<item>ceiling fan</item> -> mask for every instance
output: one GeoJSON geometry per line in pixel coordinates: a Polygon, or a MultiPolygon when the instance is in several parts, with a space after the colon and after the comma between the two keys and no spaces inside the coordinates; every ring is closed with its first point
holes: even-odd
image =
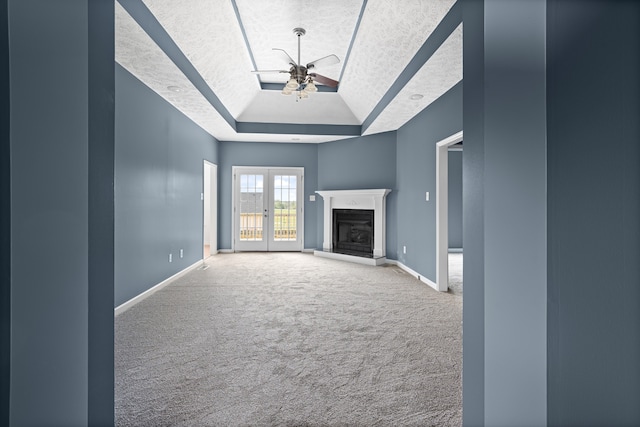
{"type": "Polygon", "coordinates": [[[283,95],[290,95],[297,90],[299,98],[307,98],[309,94],[317,91],[316,82],[320,84],[336,88],[339,82],[311,71],[320,65],[325,66],[339,63],[340,59],[334,54],[329,55],[306,64],[306,66],[301,65],[300,54],[300,37],[306,34],[306,30],[302,28],[294,28],[293,31],[298,37],[298,59],[297,63],[284,49],[277,48],[273,48],[273,50],[279,51],[287,61],[290,66],[290,70],[263,70],[251,71],[255,74],[282,73],[288,73],[290,77],[282,92],[283,95]]]}

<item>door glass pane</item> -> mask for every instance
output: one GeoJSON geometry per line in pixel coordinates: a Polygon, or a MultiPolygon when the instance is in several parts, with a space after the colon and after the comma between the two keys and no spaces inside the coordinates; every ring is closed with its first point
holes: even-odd
{"type": "Polygon", "coordinates": [[[245,241],[261,241],[263,237],[264,202],[263,193],[263,175],[248,175],[240,174],[240,181],[241,185],[240,192],[240,240],[245,241]]]}
{"type": "Polygon", "coordinates": [[[297,239],[296,230],[297,217],[296,194],[296,181],[297,177],[294,175],[274,175],[274,223],[273,238],[277,241],[294,241],[297,239]]]}

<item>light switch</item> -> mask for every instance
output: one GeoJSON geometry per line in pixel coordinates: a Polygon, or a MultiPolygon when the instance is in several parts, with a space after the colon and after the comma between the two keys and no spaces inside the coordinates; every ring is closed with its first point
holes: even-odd
{"type": "Polygon", "coordinates": [[[310,195],[309,197],[309,201],[314,202],[315,200],[315,195],[310,195]]]}
{"type": "Polygon", "coordinates": [[[430,195],[428,191],[426,193],[426,201],[429,201],[430,199],[430,195]]]}

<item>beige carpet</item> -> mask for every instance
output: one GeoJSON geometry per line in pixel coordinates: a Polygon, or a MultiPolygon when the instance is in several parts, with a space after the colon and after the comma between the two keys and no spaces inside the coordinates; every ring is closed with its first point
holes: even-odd
{"type": "Polygon", "coordinates": [[[448,285],[449,291],[455,294],[459,295],[463,294],[463,253],[448,253],[448,285]]]}
{"type": "Polygon", "coordinates": [[[361,426],[384,425],[457,426],[461,424],[461,338],[462,296],[456,293],[438,293],[396,267],[370,267],[295,253],[246,253],[217,255],[207,260],[208,269],[194,271],[116,317],[116,390],[116,425],[121,426],[209,426],[272,425],[295,426],[361,426]]]}

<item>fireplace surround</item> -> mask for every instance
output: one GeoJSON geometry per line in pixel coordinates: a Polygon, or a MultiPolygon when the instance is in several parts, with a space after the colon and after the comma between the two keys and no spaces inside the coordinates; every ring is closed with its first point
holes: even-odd
{"type": "MultiPolygon", "coordinates": [[[[386,263],[386,196],[390,193],[391,189],[365,189],[363,190],[340,190],[316,191],[323,199],[323,223],[324,227],[323,238],[323,251],[315,251],[315,255],[347,260],[372,265],[381,265],[386,263]],[[367,211],[373,211],[372,226],[372,233],[370,237],[372,241],[372,249],[369,255],[340,254],[341,249],[334,244],[334,237],[333,220],[334,210],[367,211]]],[[[356,239],[360,244],[365,237],[361,225],[353,231],[360,234],[356,239]]]]}

